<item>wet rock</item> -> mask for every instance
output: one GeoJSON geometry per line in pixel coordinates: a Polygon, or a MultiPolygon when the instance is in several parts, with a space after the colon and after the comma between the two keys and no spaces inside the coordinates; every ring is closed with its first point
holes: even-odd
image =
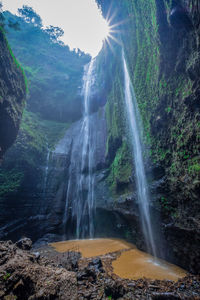
{"type": "Polygon", "coordinates": [[[174,300],[181,299],[181,298],[173,293],[153,293],[152,298],[151,296],[152,300],[174,300]]]}
{"type": "Polygon", "coordinates": [[[38,252],[33,252],[33,254],[35,257],[37,261],[38,261],[40,257],[40,253],[38,252]]]}
{"type": "Polygon", "coordinates": [[[123,282],[117,281],[115,281],[111,279],[107,279],[109,280],[106,280],[105,285],[105,295],[109,297],[110,295],[112,298],[113,299],[117,299],[123,296],[126,292],[124,287],[122,283],[123,282]]]}
{"type": "Polygon", "coordinates": [[[92,270],[95,270],[97,272],[104,272],[102,262],[100,258],[96,258],[94,259],[89,263],[88,268],[92,270]]]}
{"type": "Polygon", "coordinates": [[[12,244],[12,242],[11,241],[3,242],[0,241],[0,266],[4,264],[16,253],[16,249],[17,249],[16,245],[12,244]],[[9,253],[7,250],[9,247],[9,253]]]}
{"type": "MultiPolygon", "coordinates": [[[[199,300],[200,279],[199,276],[194,276],[190,275],[181,279],[177,282],[167,281],[140,279],[136,281],[122,279],[113,274],[111,266],[114,257],[110,255],[92,259],[86,258],[81,258],[78,263],[78,269],[76,273],[68,271],[59,264],[59,254],[50,246],[43,247],[44,253],[40,247],[39,251],[41,256],[38,262],[29,258],[35,256],[28,251],[24,251],[11,242],[0,242],[0,254],[3,252],[8,259],[1,267],[0,272],[0,299],[5,300],[12,300],[16,299],[25,300],[47,300],[51,299],[72,300],[83,299],[106,300],[111,297],[111,299],[124,300],[141,299],[139,300],[152,299],[176,299],[199,300]],[[179,299],[176,295],[180,295],[179,299]]],[[[67,251],[63,257],[67,261],[67,251]]]]}
{"type": "Polygon", "coordinates": [[[171,223],[164,227],[164,231],[167,241],[168,245],[168,249],[171,249],[174,254],[175,258],[176,258],[175,263],[183,267],[187,267],[190,272],[194,274],[199,274],[200,266],[199,251],[200,245],[200,241],[199,234],[200,230],[198,225],[194,223],[189,224],[189,221],[186,226],[176,223],[171,223]]]}
{"type": "Polygon", "coordinates": [[[34,255],[29,252],[19,248],[10,242],[0,242],[0,250],[3,250],[3,264],[1,261],[0,284],[0,299],[9,299],[9,297],[14,296],[14,299],[26,300],[41,299],[54,299],[73,300],[77,299],[77,282],[75,273],[69,272],[63,268],[54,267],[51,262],[40,258],[39,264],[34,258],[34,255]]]}
{"type": "Polygon", "coordinates": [[[193,29],[193,25],[189,16],[187,10],[180,5],[176,5],[171,11],[170,16],[170,22],[172,26],[176,29],[184,29],[188,31],[192,30],[193,29]]]}
{"type": "Polygon", "coordinates": [[[25,83],[21,69],[17,65],[12,57],[11,52],[8,47],[6,39],[2,29],[0,32],[0,163],[3,156],[6,151],[14,142],[16,138],[18,132],[23,110],[25,103],[26,92],[25,83]]]}
{"type": "Polygon", "coordinates": [[[60,265],[65,268],[69,271],[77,271],[78,269],[78,264],[80,257],[81,259],[81,254],[78,252],[69,251],[69,252],[63,254],[61,258],[60,256],[60,265]]]}
{"type": "Polygon", "coordinates": [[[98,278],[99,274],[104,272],[102,262],[100,258],[96,258],[89,262],[89,263],[87,267],[86,267],[82,270],[77,273],[77,280],[80,281],[89,280],[91,282],[96,282],[97,278],[98,278]]]}
{"type": "Polygon", "coordinates": [[[20,239],[20,240],[16,242],[16,246],[21,249],[24,250],[30,250],[32,247],[32,243],[31,239],[27,238],[24,238],[20,239]]]}
{"type": "Polygon", "coordinates": [[[88,280],[92,282],[95,282],[97,277],[97,275],[94,269],[86,268],[85,269],[77,273],[77,280],[80,281],[88,280]]]}

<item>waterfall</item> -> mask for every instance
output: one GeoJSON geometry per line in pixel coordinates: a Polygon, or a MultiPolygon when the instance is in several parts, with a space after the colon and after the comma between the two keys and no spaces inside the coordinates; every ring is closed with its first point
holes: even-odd
{"type": "Polygon", "coordinates": [[[95,126],[92,122],[92,118],[90,114],[90,108],[91,90],[93,82],[93,74],[95,63],[95,59],[92,59],[88,65],[85,68],[83,79],[83,96],[84,100],[83,113],[83,117],[80,131],[77,138],[73,141],[68,183],[66,195],[65,211],[63,219],[64,233],[64,237],[66,237],[66,226],[69,216],[69,209],[70,211],[70,216],[75,224],[76,238],[83,238],[87,237],[92,238],[94,235],[94,213],[95,209],[94,202],[94,177],[93,173],[95,144],[92,137],[93,136],[92,131],[95,131],[95,126]]]}
{"type": "Polygon", "coordinates": [[[76,232],[77,234],[77,238],[79,238],[82,230],[82,238],[87,233],[91,239],[94,235],[94,177],[92,173],[93,159],[93,153],[94,149],[92,145],[91,136],[90,118],[89,103],[91,95],[91,89],[93,81],[93,72],[95,59],[92,59],[87,70],[85,72],[83,80],[84,80],[83,88],[84,100],[84,114],[82,130],[83,134],[82,160],[81,163],[81,175],[79,179],[78,187],[79,197],[78,207],[74,208],[78,210],[77,215],[77,228],[76,232]],[[84,200],[84,196],[85,184],[86,186],[86,196],[84,200]],[[84,175],[86,171],[87,175],[84,175]]]}
{"type": "Polygon", "coordinates": [[[46,163],[44,175],[43,191],[43,198],[45,198],[46,194],[47,182],[48,172],[49,166],[50,152],[51,152],[47,143],[47,152],[46,163]]]}
{"type": "Polygon", "coordinates": [[[150,216],[149,195],[147,183],[144,166],[143,157],[142,133],[143,131],[142,124],[136,98],[133,87],[131,83],[129,74],[124,54],[123,51],[122,55],[124,74],[124,89],[126,109],[132,145],[132,153],[133,151],[136,178],[137,194],[138,200],[141,219],[142,227],[145,239],[146,244],[149,252],[156,256],[156,250],[153,233],[150,216]]]}

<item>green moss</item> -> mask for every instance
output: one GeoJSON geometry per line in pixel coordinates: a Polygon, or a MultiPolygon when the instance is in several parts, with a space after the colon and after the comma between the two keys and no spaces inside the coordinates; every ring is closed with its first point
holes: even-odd
{"type": "Polygon", "coordinates": [[[131,158],[131,154],[128,146],[126,141],[123,141],[122,145],[117,151],[114,160],[111,165],[110,168],[110,173],[108,177],[109,186],[111,187],[111,191],[114,193],[123,193],[128,190],[130,182],[130,177],[132,176],[133,166],[131,158]]]}
{"type": "Polygon", "coordinates": [[[200,158],[197,157],[195,158],[190,161],[189,160],[188,167],[188,173],[191,175],[198,175],[200,178],[200,158]]]}
{"type": "Polygon", "coordinates": [[[62,137],[69,126],[69,124],[50,121],[41,119],[37,114],[25,111],[24,112],[19,132],[19,133],[15,143],[7,152],[4,160],[2,168],[0,168],[0,186],[1,184],[0,196],[5,198],[13,193],[17,193],[23,185],[26,180],[32,176],[32,178],[39,186],[43,178],[43,171],[40,166],[46,165],[47,151],[49,149],[53,150],[58,140],[62,137]]]}
{"type": "MultiPolygon", "coordinates": [[[[176,41],[175,32],[171,31],[169,20],[172,1],[163,0],[161,4],[154,0],[120,0],[115,2],[120,15],[120,20],[124,19],[128,22],[123,23],[120,39],[123,45],[130,76],[135,92],[144,127],[145,142],[150,155],[153,162],[162,166],[165,170],[168,180],[168,187],[173,189],[186,180],[195,182],[199,172],[200,130],[199,120],[200,114],[195,105],[197,94],[195,84],[188,76],[187,71],[198,69],[199,53],[194,48],[194,40],[185,36],[183,41],[178,35],[176,41]],[[167,14],[166,20],[162,19],[163,15],[163,8],[167,14]]],[[[123,139],[126,135],[126,130],[124,112],[123,78],[119,75],[124,73],[120,68],[115,67],[112,71],[111,81],[113,85],[108,95],[106,107],[106,115],[108,127],[107,156],[111,153],[109,183],[113,190],[117,189],[118,180],[123,177],[127,179],[126,174],[122,176],[121,172],[120,160],[123,150],[123,139]]],[[[110,59],[111,64],[123,64],[119,59],[121,51],[119,48],[116,57],[110,59]]],[[[102,4],[105,12],[108,7],[105,0],[102,4]]],[[[166,203],[163,207],[169,207],[166,203]]]]}
{"type": "Polygon", "coordinates": [[[1,185],[0,194],[0,199],[8,194],[15,192],[20,188],[21,183],[23,179],[24,174],[15,168],[11,170],[6,170],[0,169],[0,187],[1,185]]]}
{"type": "Polygon", "coordinates": [[[27,23],[24,19],[18,16],[15,16],[8,12],[5,12],[6,23],[7,25],[10,18],[11,19],[19,24],[21,30],[12,30],[8,25],[4,26],[7,32],[7,38],[12,49],[17,59],[17,62],[12,52],[10,52],[17,65],[21,65],[27,77],[29,89],[29,94],[28,109],[32,111],[40,113],[43,118],[46,119],[58,120],[62,122],[74,121],[79,119],[81,116],[81,98],[79,89],[82,84],[83,66],[90,61],[90,57],[81,52],[70,51],[69,47],[56,42],[52,42],[51,38],[47,31],[31,23],[27,23]]]}
{"type": "Polygon", "coordinates": [[[171,216],[175,217],[177,216],[177,212],[175,208],[174,208],[172,204],[167,198],[162,196],[160,199],[160,205],[162,209],[162,212],[167,215],[171,215],[171,216]]]}
{"type": "MultiPolygon", "coordinates": [[[[139,107],[143,121],[145,137],[145,141],[151,148],[150,153],[151,157],[154,162],[164,162],[167,166],[177,159],[181,159],[185,160],[190,159],[191,153],[182,154],[181,151],[188,148],[188,141],[193,130],[194,133],[194,124],[190,124],[184,127],[187,111],[183,104],[177,113],[176,109],[183,100],[192,93],[192,82],[183,74],[172,73],[167,77],[161,69],[161,56],[163,50],[160,42],[159,27],[157,16],[157,12],[156,1],[140,0],[142,1],[130,1],[123,6],[124,14],[129,15],[129,22],[126,28],[126,33],[124,36],[124,46],[130,73],[135,91],[139,107]],[[166,130],[167,134],[160,129],[160,135],[152,131],[152,124],[156,124],[156,120],[160,120],[158,126],[166,130]],[[169,144],[176,142],[180,150],[176,153],[170,149],[169,144]],[[166,143],[162,141],[164,136],[169,136],[171,140],[166,143]],[[169,120],[175,118],[178,122],[173,124],[169,120]]],[[[170,3],[164,1],[165,6],[168,13],[170,12],[170,3]]],[[[192,63],[198,59],[195,55],[190,62],[192,63]]]]}
{"type": "Polygon", "coordinates": [[[0,26],[0,30],[1,32],[4,36],[7,46],[8,49],[11,56],[13,60],[13,61],[17,67],[21,72],[23,76],[25,84],[26,89],[26,93],[28,93],[28,81],[26,76],[24,70],[19,62],[16,58],[10,46],[6,37],[4,29],[0,26]]]}
{"type": "Polygon", "coordinates": [[[136,1],[131,1],[126,4],[126,13],[129,17],[129,22],[125,29],[126,29],[127,34],[123,36],[124,40],[124,46],[126,54],[129,71],[135,91],[143,121],[146,143],[151,144],[150,124],[151,110],[158,102],[158,94],[156,93],[159,80],[160,50],[159,38],[158,31],[157,14],[155,1],[140,0],[140,2],[136,1]]]}
{"type": "Polygon", "coordinates": [[[125,134],[125,118],[124,114],[123,93],[123,88],[120,73],[120,68],[116,70],[116,76],[117,77],[113,78],[113,83],[111,91],[108,94],[106,108],[106,117],[108,133],[108,136],[106,148],[106,153],[109,158],[109,161],[112,162],[116,152],[121,145],[122,143],[122,138],[125,134]]]}
{"type": "Polygon", "coordinates": [[[170,113],[172,108],[171,107],[167,107],[166,109],[165,107],[165,111],[168,113],[170,113]]]}
{"type": "Polygon", "coordinates": [[[12,273],[6,273],[3,277],[4,281],[8,280],[10,278],[11,274],[12,273]]]}
{"type": "MultiPolygon", "coordinates": [[[[69,128],[70,124],[66,123],[63,123],[52,121],[41,119],[37,114],[29,112],[25,110],[23,115],[22,122],[20,128],[20,135],[24,136],[25,139],[25,136],[28,144],[28,145],[37,151],[43,153],[47,146],[53,150],[57,142],[61,139],[68,128],[69,128]]],[[[21,143],[20,139],[21,138],[17,139],[17,143],[21,143]]]]}

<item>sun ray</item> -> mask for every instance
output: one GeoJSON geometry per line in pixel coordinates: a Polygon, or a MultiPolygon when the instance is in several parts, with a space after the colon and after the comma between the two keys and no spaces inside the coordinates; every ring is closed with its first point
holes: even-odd
{"type": "Polygon", "coordinates": [[[118,27],[123,24],[127,23],[129,20],[127,19],[125,19],[117,23],[110,25],[110,29],[112,30],[114,28],[118,27]]]}
{"type": "Polygon", "coordinates": [[[105,41],[108,45],[108,46],[111,50],[112,53],[114,54],[114,52],[115,54],[114,49],[109,39],[106,39],[105,41]]]}
{"type": "MultiPolygon", "coordinates": [[[[117,10],[115,10],[109,19],[106,19],[109,24],[113,24],[112,23],[112,22],[117,14],[117,10]]],[[[113,25],[109,25],[111,26],[113,25]]]]}

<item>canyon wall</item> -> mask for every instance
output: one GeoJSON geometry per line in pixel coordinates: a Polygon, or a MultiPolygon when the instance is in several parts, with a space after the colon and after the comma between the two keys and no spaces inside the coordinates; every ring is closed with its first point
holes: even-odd
{"type": "MultiPolygon", "coordinates": [[[[120,65],[121,47],[124,48],[131,78],[135,91],[144,126],[146,150],[146,172],[148,176],[152,202],[152,209],[159,213],[162,223],[162,232],[167,245],[164,256],[183,266],[191,271],[198,272],[199,222],[200,165],[199,146],[200,131],[199,122],[200,118],[199,109],[200,105],[199,98],[200,94],[199,81],[200,50],[199,37],[200,30],[199,23],[199,6],[198,1],[144,1],[103,1],[99,0],[99,4],[105,17],[113,12],[112,25],[119,24],[112,30],[118,29],[114,34],[120,45],[111,46],[115,49],[106,63],[115,71],[111,72],[112,84],[111,88],[107,90],[107,111],[108,137],[107,144],[110,174],[107,179],[111,178],[110,187],[115,198],[122,199],[124,194],[131,190],[132,182],[134,186],[134,172],[131,178],[130,157],[127,147],[127,138],[124,134],[125,122],[123,112],[122,96],[123,92],[123,80],[120,67],[115,67],[120,65]]],[[[125,200],[119,200],[119,209],[125,209],[128,215],[129,206],[134,207],[134,196],[126,196],[125,200]]],[[[135,235],[134,213],[130,223],[130,235],[135,235]]]]}
{"type": "Polygon", "coordinates": [[[0,26],[0,160],[6,151],[14,142],[16,138],[18,132],[23,110],[25,103],[26,92],[25,81],[24,77],[23,72],[19,64],[15,58],[10,48],[3,30],[0,26]]]}

